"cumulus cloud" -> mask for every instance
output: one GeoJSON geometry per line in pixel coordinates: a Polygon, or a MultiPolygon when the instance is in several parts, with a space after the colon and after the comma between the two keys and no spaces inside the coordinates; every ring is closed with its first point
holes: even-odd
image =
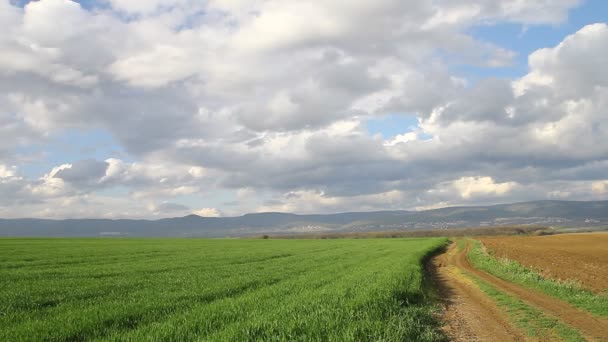
{"type": "Polygon", "coordinates": [[[424,208],[447,204],[475,203],[561,197],[578,199],[605,198],[604,184],[608,153],[606,113],[608,106],[608,78],[602,57],[608,54],[608,26],[604,23],[586,25],[554,46],[541,46],[529,56],[528,72],[520,77],[470,79],[454,70],[454,64],[492,68],[510,64],[516,52],[470,35],[471,28],[508,22],[525,26],[560,24],[580,1],[395,1],[324,1],[320,2],[224,0],[201,1],[181,0],[130,1],[114,0],[87,9],[70,0],[41,0],[19,7],[6,0],[0,0],[0,50],[0,133],[5,141],[0,148],[0,195],[6,212],[54,216],[84,216],[123,217],[168,216],[194,212],[211,216],[255,210],[274,210],[302,212],[424,208]],[[112,137],[125,155],[71,157],[46,163],[46,170],[35,176],[22,174],[19,152],[75,129],[99,129],[112,137]],[[419,127],[398,127],[395,135],[385,137],[367,132],[366,121],[389,114],[415,116],[419,127]],[[43,209],[54,205],[62,209],[52,213],[43,209]]]}
{"type": "Polygon", "coordinates": [[[595,195],[604,195],[608,194],[608,180],[603,180],[605,181],[601,181],[593,182],[591,186],[591,189],[595,195]]]}
{"type": "Polygon", "coordinates": [[[8,180],[15,178],[16,172],[16,168],[15,166],[11,166],[1,165],[0,163],[0,177],[3,181],[8,180]]]}
{"type": "Polygon", "coordinates": [[[517,186],[517,183],[513,182],[496,183],[491,177],[464,177],[452,182],[452,186],[456,189],[463,198],[467,199],[477,195],[503,195],[511,191],[515,187],[517,186]]]}
{"type": "Polygon", "coordinates": [[[313,213],[318,212],[319,208],[324,208],[329,212],[346,212],[350,210],[354,207],[362,211],[368,211],[377,210],[381,208],[388,210],[400,209],[407,195],[400,191],[396,190],[386,191],[386,192],[370,194],[349,196],[333,196],[320,191],[295,191],[284,194],[283,198],[279,200],[271,200],[256,209],[257,211],[282,212],[313,213]]]}
{"type": "Polygon", "coordinates": [[[555,47],[539,49],[529,56],[529,62],[531,71],[521,82],[523,87],[536,84],[549,86],[563,96],[578,96],[587,94],[598,86],[608,86],[608,74],[604,68],[599,68],[602,64],[601,54],[608,52],[608,43],[606,39],[608,27],[604,22],[585,26],[574,34],[567,37],[555,47]],[[581,60],[581,53],[585,53],[585,58],[581,60]]]}
{"type": "Polygon", "coordinates": [[[79,184],[84,184],[92,182],[97,183],[101,177],[105,175],[108,167],[108,163],[94,160],[82,160],[63,168],[52,174],[52,178],[59,178],[70,183],[79,184]]]}
{"type": "Polygon", "coordinates": [[[193,212],[193,214],[204,217],[218,217],[222,216],[220,211],[218,209],[214,208],[203,208],[193,212]]]}

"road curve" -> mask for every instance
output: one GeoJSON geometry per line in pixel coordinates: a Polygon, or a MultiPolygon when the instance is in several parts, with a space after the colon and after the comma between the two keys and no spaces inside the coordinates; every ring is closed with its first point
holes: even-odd
{"type": "Polygon", "coordinates": [[[463,275],[456,264],[459,254],[454,243],[445,252],[434,257],[428,265],[430,269],[433,281],[439,290],[441,297],[445,302],[443,316],[445,324],[443,329],[452,341],[522,341],[526,340],[521,332],[512,326],[503,312],[468,278],[463,275]]]}
{"type": "MultiPolygon", "coordinates": [[[[530,305],[539,309],[549,316],[554,317],[576,329],[589,341],[608,341],[608,320],[597,317],[573,307],[569,304],[536,291],[528,289],[504,280],[477,269],[470,264],[466,255],[471,247],[468,243],[465,249],[458,251],[456,244],[452,244],[446,252],[435,257],[432,261],[432,270],[439,289],[449,298],[457,298],[447,300],[455,302],[455,307],[448,302],[446,313],[448,324],[447,331],[454,330],[449,325],[456,324],[455,330],[459,325],[479,340],[519,341],[525,339],[517,330],[510,326],[502,313],[479,289],[466,283],[468,278],[462,276],[462,271],[471,274],[485,281],[504,293],[518,298],[530,305]],[[450,323],[450,311],[464,311],[473,310],[472,314],[461,312],[462,323],[450,323]],[[499,326],[503,326],[508,337],[495,335],[499,326]],[[486,333],[488,329],[491,334],[489,340],[486,333]]],[[[461,339],[456,335],[454,340],[468,341],[476,339],[461,339]]]]}
{"type": "Polygon", "coordinates": [[[469,262],[466,255],[471,246],[467,243],[467,247],[462,251],[456,254],[453,260],[456,267],[470,273],[487,282],[506,294],[516,297],[533,306],[538,308],[548,315],[556,318],[576,329],[588,340],[608,341],[608,320],[594,316],[589,313],[576,308],[567,303],[534,290],[527,289],[521,286],[504,280],[477,269],[472,266],[469,262]]]}

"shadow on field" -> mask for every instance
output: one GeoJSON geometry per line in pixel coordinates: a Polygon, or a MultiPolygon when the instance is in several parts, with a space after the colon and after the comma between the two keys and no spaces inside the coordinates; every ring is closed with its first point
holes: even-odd
{"type": "Polygon", "coordinates": [[[452,287],[448,286],[448,280],[441,276],[438,269],[444,265],[441,264],[441,260],[434,258],[437,256],[447,252],[450,246],[454,242],[450,241],[430,255],[424,262],[425,268],[425,276],[424,281],[429,293],[434,301],[439,302],[445,306],[453,305],[456,294],[452,287]]]}

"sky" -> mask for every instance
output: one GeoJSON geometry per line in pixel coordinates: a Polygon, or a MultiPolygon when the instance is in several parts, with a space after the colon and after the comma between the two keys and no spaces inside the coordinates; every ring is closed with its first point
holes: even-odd
{"type": "Polygon", "coordinates": [[[0,0],[0,218],[161,218],[195,214],[203,216],[233,216],[253,212],[324,213],[383,210],[420,210],[457,205],[478,205],[547,199],[570,200],[608,200],[608,2],[601,0],[427,0],[328,0],[307,2],[292,0],[52,0],[26,1],[0,0]]]}

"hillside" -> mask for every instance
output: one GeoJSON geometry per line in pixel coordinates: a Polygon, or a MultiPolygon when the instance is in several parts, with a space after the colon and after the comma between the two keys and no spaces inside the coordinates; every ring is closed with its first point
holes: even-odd
{"type": "Polygon", "coordinates": [[[303,215],[283,213],[266,213],[248,214],[237,217],[212,218],[193,215],[182,217],[157,220],[124,220],[90,219],[52,220],[36,219],[0,219],[0,236],[94,237],[101,236],[164,237],[232,237],[265,234],[283,234],[329,232],[355,232],[432,229],[529,224],[563,227],[608,225],[608,201],[575,202],[571,201],[537,201],[489,206],[454,207],[422,211],[390,211],[303,215]]]}

